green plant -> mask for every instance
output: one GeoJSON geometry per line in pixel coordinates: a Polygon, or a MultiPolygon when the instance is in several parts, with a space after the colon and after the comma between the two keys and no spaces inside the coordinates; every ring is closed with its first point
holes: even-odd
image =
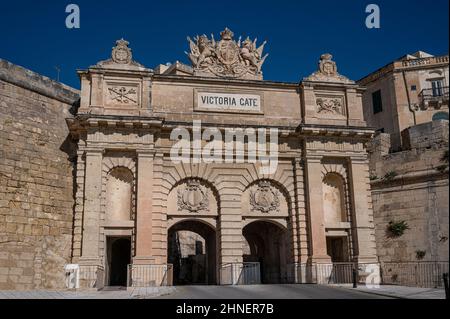
{"type": "Polygon", "coordinates": [[[395,221],[390,221],[388,225],[388,230],[391,236],[394,237],[398,237],[402,236],[407,229],[409,229],[409,226],[406,221],[399,221],[393,222],[395,221]]]}
{"type": "Polygon", "coordinates": [[[437,170],[441,173],[445,172],[446,168],[447,170],[448,165],[444,164],[445,165],[440,165],[434,168],[437,170]]]}
{"type": "Polygon", "coordinates": [[[376,175],[370,175],[369,177],[370,181],[373,181],[378,179],[378,176],[376,175]]]}
{"type": "Polygon", "coordinates": [[[416,258],[417,260],[421,260],[425,257],[426,253],[426,251],[418,250],[416,252],[416,258]]]}
{"type": "Polygon", "coordinates": [[[393,180],[397,175],[398,177],[398,173],[394,171],[389,171],[391,172],[386,173],[384,177],[384,180],[389,181],[393,180]]]}

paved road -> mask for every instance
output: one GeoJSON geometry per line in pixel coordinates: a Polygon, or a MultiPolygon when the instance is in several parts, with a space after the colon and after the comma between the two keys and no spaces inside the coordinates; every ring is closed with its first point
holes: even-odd
{"type": "Polygon", "coordinates": [[[314,285],[295,285],[263,285],[241,286],[192,286],[133,288],[135,289],[113,288],[106,288],[100,291],[47,291],[43,290],[25,291],[0,291],[0,299],[372,299],[387,298],[376,294],[353,290],[348,288],[314,285]]]}
{"type": "Polygon", "coordinates": [[[176,287],[176,291],[168,295],[161,296],[156,298],[163,299],[378,299],[382,298],[387,299],[386,297],[375,295],[343,288],[317,285],[295,285],[263,285],[241,286],[180,286],[176,287]]]}

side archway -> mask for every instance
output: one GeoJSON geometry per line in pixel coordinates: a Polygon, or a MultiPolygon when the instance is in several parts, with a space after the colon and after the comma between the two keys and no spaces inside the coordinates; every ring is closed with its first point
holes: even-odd
{"type": "Polygon", "coordinates": [[[245,240],[243,259],[244,262],[259,262],[261,281],[264,284],[271,284],[286,283],[288,280],[288,271],[287,266],[289,263],[289,238],[287,229],[278,224],[264,220],[256,220],[246,225],[243,229],[243,236],[245,240]]]}
{"type": "Polygon", "coordinates": [[[197,284],[198,285],[217,284],[217,262],[216,231],[211,225],[198,219],[193,218],[191,219],[185,219],[176,223],[168,229],[168,262],[173,265],[173,276],[175,285],[197,284]]]}

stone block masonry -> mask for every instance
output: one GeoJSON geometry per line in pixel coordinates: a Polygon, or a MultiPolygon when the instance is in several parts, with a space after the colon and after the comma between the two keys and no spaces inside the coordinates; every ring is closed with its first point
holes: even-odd
{"type": "Polygon", "coordinates": [[[448,157],[448,121],[443,120],[426,123],[408,128],[403,133],[405,151],[388,154],[389,147],[389,134],[380,134],[372,141],[370,149],[370,168],[376,239],[377,243],[377,254],[381,262],[448,262],[449,254],[449,198],[448,161],[445,160],[446,152],[448,157]],[[409,227],[402,236],[392,237],[387,231],[387,227],[390,221],[394,222],[405,221],[409,227]]]}
{"type": "Polygon", "coordinates": [[[45,289],[64,288],[64,264],[70,262],[71,254],[74,198],[73,193],[73,173],[76,155],[74,145],[70,141],[65,119],[70,117],[79,98],[76,90],[0,59],[0,289],[45,289]]]}

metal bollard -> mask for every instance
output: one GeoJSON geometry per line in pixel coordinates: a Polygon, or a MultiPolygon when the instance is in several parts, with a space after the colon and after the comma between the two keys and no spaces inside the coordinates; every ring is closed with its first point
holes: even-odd
{"type": "Polygon", "coordinates": [[[353,288],[357,288],[357,281],[358,273],[356,269],[354,267],[352,273],[353,284],[353,288]]]}
{"type": "Polygon", "coordinates": [[[448,299],[449,299],[449,288],[448,275],[449,275],[448,273],[444,273],[443,276],[444,285],[445,293],[445,298],[448,299]]]}

